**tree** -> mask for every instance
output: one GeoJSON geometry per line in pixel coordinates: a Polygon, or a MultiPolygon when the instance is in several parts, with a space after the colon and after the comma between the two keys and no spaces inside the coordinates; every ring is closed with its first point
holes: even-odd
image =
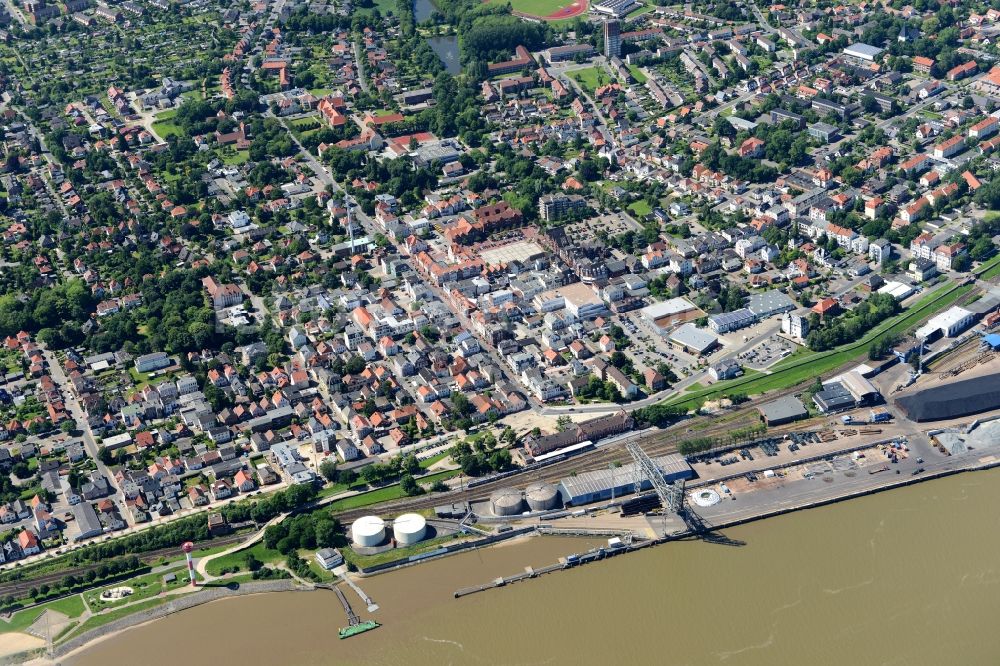
{"type": "Polygon", "coordinates": [[[322,548],[336,546],[339,538],[340,526],[339,522],[324,516],[321,516],[314,521],[314,529],[316,546],[322,548]]]}
{"type": "Polygon", "coordinates": [[[502,441],[512,445],[516,442],[516,432],[510,426],[506,426],[502,432],[499,439],[502,441]]]}
{"type": "Polygon", "coordinates": [[[467,397],[461,393],[456,393],[451,396],[452,404],[457,414],[462,415],[466,415],[472,411],[472,407],[467,397]]]}
{"type": "Polygon", "coordinates": [[[252,572],[258,571],[263,566],[263,562],[260,561],[252,552],[248,552],[245,557],[245,564],[248,570],[252,572]]]}
{"type": "Polygon", "coordinates": [[[572,419],[567,415],[560,415],[557,419],[556,427],[558,432],[563,432],[570,428],[572,424],[572,419]]]}
{"type": "Polygon", "coordinates": [[[64,433],[69,434],[74,430],[75,426],[75,422],[72,420],[66,419],[68,420],[63,421],[60,426],[60,430],[64,433]]]}
{"type": "Polygon", "coordinates": [[[409,474],[406,474],[400,478],[400,488],[406,495],[411,496],[419,495],[423,492],[422,488],[418,485],[413,476],[409,474]]]}
{"type": "Polygon", "coordinates": [[[319,467],[320,474],[330,483],[336,483],[338,476],[337,463],[329,457],[321,463],[319,467]]]}

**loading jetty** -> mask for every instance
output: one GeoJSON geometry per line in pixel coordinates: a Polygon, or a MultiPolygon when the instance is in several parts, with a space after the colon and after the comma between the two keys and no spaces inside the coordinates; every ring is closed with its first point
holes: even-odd
{"type": "Polygon", "coordinates": [[[538,577],[542,575],[599,561],[625,553],[641,549],[656,544],[657,540],[647,540],[631,543],[592,549],[582,554],[573,554],[560,558],[558,562],[539,568],[526,567],[523,572],[509,576],[497,578],[485,584],[459,589],[454,593],[454,597],[458,598],[538,577]]]}
{"type": "Polygon", "coordinates": [[[339,629],[338,634],[340,639],[348,638],[371,630],[382,626],[377,621],[373,620],[362,621],[353,610],[348,600],[340,586],[329,584],[318,584],[314,587],[318,589],[328,589],[334,592],[342,605],[348,621],[348,626],[339,629]]]}
{"type": "Polygon", "coordinates": [[[354,612],[349,602],[341,589],[337,586],[332,588],[335,593],[342,604],[347,617],[349,626],[353,626],[360,623],[360,619],[354,612]]]}

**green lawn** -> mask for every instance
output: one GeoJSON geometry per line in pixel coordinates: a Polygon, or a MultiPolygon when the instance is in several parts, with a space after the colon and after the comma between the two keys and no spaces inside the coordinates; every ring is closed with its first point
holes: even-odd
{"type": "Polygon", "coordinates": [[[249,159],[249,150],[241,150],[239,151],[226,152],[220,156],[224,164],[234,166],[238,166],[246,163],[249,159]]]}
{"type": "Polygon", "coordinates": [[[282,562],[285,558],[278,550],[267,549],[262,540],[251,547],[218,558],[211,561],[207,564],[206,570],[209,575],[214,576],[222,575],[223,570],[235,571],[238,567],[241,571],[246,571],[246,556],[251,553],[260,561],[266,563],[282,562]]]}
{"type": "Polygon", "coordinates": [[[434,464],[442,460],[450,455],[450,451],[446,450],[430,457],[424,460],[420,460],[420,468],[427,469],[434,464]]]}
{"type": "Polygon", "coordinates": [[[20,611],[14,614],[8,622],[0,619],[0,634],[5,633],[23,632],[46,610],[50,609],[62,613],[71,618],[79,617],[84,611],[84,604],[79,594],[68,597],[20,611]]]}
{"type": "Polygon", "coordinates": [[[689,410],[699,408],[705,401],[736,393],[755,395],[778,389],[791,387],[841,366],[865,352],[871,343],[886,336],[901,334],[935,313],[943,310],[972,289],[972,285],[949,284],[927,293],[903,313],[881,323],[858,341],[824,352],[805,351],[800,354],[794,354],[775,365],[771,374],[750,376],[717,383],[702,391],[668,400],[667,404],[685,408],[689,410]]]}
{"type": "Polygon", "coordinates": [[[147,600],[134,605],[113,610],[97,615],[92,616],[67,636],[76,635],[102,626],[111,622],[127,616],[136,613],[165,604],[175,597],[161,597],[147,600]]]}
{"type": "Polygon", "coordinates": [[[650,3],[642,5],[638,8],[631,11],[626,15],[626,18],[634,18],[641,15],[654,11],[656,9],[656,5],[650,3]]]}
{"type": "Polygon", "coordinates": [[[379,12],[383,17],[388,13],[396,14],[395,4],[395,0],[374,0],[373,7],[361,7],[356,4],[352,10],[352,14],[355,13],[359,15],[371,15],[376,8],[379,12]]]}
{"type": "Polygon", "coordinates": [[[587,92],[592,95],[597,88],[609,83],[611,79],[607,72],[596,66],[586,68],[570,72],[569,75],[587,92]]]}
{"type": "Polygon", "coordinates": [[[332,484],[325,486],[318,492],[317,497],[321,499],[342,493],[349,490],[360,490],[366,487],[366,483],[360,481],[350,486],[339,483],[332,484]]]}
{"type": "Polygon", "coordinates": [[[652,207],[643,198],[630,204],[628,208],[636,217],[643,218],[652,213],[652,207]]]}
{"type": "Polygon", "coordinates": [[[1000,275],[1000,254],[999,254],[985,262],[977,269],[978,277],[983,280],[990,280],[1000,275]]]}
{"type": "MultiPolygon", "coordinates": [[[[326,506],[334,512],[358,508],[382,502],[401,498],[405,495],[398,483],[388,486],[335,501],[326,506]]],[[[443,481],[457,476],[460,470],[450,470],[422,476],[416,479],[423,486],[429,485],[439,480],[443,481]]]]}
{"type": "Polygon", "coordinates": [[[180,566],[168,571],[162,571],[158,573],[151,573],[86,592],[88,603],[93,611],[97,612],[103,608],[112,608],[156,596],[164,591],[189,584],[185,567],[180,566]],[[133,589],[133,594],[118,600],[102,601],[100,597],[101,593],[117,587],[129,587],[133,589]],[[163,577],[168,573],[173,573],[178,577],[172,584],[163,584],[163,577]]]}
{"type": "MultiPolygon", "coordinates": [[[[572,4],[572,0],[509,0],[510,5],[514,11],[542,18],[549,16],[567,5],[572,4]]],[[[507,4],[508,0],[488,0],[489,4],[507,4]]]]}
{"type": "Polygon", "coordinates": [[[322,126],[318,118],[313,116],[309,116],[307,117],[299,118],[289,121],[289,126],[299,129],[310,129],[322,126]]]}
{"type": "Polygon", "coordinates": [[[633,65],[628,65],[628,68],[632,75],[639,84],[643,84],[647,81],[647,77],[641,70],[638,65],[631,64],[633,65]]]}
{"type": "Polygon", "coordinates": [[[176,110],[168,110],[157,114],[156,119],[152,124],[152,129],[161,139],[165,140],[172,135],[183,135],[183,130],[173,121],[177,114],[176,110]]]}

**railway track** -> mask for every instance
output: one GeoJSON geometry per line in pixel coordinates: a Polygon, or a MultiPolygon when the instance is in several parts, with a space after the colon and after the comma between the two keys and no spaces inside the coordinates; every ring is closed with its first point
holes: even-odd
{"type": "MultiPolygon", "coordinates": [[[[362,516],[374,513],[385,516],[431,508],[444,504],[481,500],[499,488],[512,485],[523,486],[537,482],[555,482],[573,473],[598,469],[616,462],[626,464],[632,461],[631,456],[626,452],[622,441],[568,458],[548,466],[478,485],[472,489],[456,490],[395,500],[335,513],[336,517],[345,525],[362,516]]],[[[749,407],[715,416],[695,417],[717,421],[695,431],[690,420],[644,435],[641,440],[642,447],[649,455],[654,457],[676,452],[679,442],[698,437],[718,437],[739,428],[759,422],[755,408],[749,407]]],[[[814,427],[825,419],[817,418],[768,429],[768,435],[775,436],[814,427]]]]}

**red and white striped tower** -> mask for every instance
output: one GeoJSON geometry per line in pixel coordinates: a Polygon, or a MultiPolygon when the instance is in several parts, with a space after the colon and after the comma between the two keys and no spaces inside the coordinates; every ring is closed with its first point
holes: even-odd
{"type": "Polygon", "coordinates": [[[197,586],[192,555],[194,548],[194,543],[189,541],[182,544],[182,549],[185,554],[187,563],[187,567],[189,575],[189,579],[192,585],[193,586],[197,586]]]}

